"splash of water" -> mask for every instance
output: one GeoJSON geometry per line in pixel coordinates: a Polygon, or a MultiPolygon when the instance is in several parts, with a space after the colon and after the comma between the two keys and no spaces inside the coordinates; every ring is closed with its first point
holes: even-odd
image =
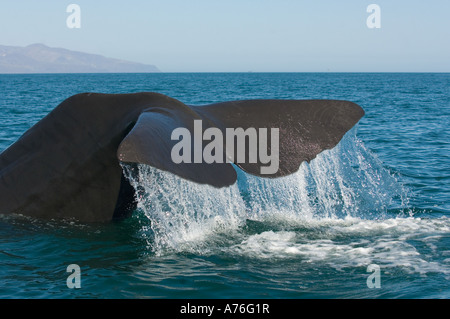
{"type": "Polygon", "coordinates": [[[250,175],[236,168],[238,175],[238,182],[230,187],[218,189],[207,185],[201,185],[185,180],[174,175],[145,165],[123,166],[125,174],[135,189],[138,197],[138,210],[151,222],[144,230],[149,239],[149,243],[155,252],[170,250],[182,251],[193,243],[197,245],[210,239],[211,234],[226,234],[237,232],[248,220],[261,221],[290,221],[328,219],[339,219],[353,217],[368,219],[383,218],[391,207],[396,203],[402,205],[405,198],[404,191],[397,181],[364,146],[356,137],[355,131],[350,131],[336,148],[322,152],[309,164],[303,162],[298,172],[286,177],[274,179],[264,179],[250,175]]]}
{"type": "Polygon", "coordinates": [[[138,208],[150,221],[151,246],[157,252],[166,249],[183,250],[182,246],[191,242],[200,242],[206,239],[209,234],[216,232],[224,232],[238,228],[245,219],[245,208],[236,185],[226,188],[218,189],[208,185],[202,185],[182,179],[170,173],[162,171],[146,165],[137,165],[136,167],[124,166],[125,174],[135,189],[138,197],[138,208]]]}
{"type": "Polygon", "coordinates": [[[406,190],[390,172],[384,168],[381,162],[365,148],[362,142],[354,134],[348,134],[334,149],[324,151],[309,163],[303,163],[295,174],[277,179],[263,179],[238,171],[238,184],[241,191],[245,195],[247,205],[252,213],[252,217],[258,219],[263,218],[273,212],[295,218],[336,218],[355,217],[373,219],[385,218],[387,213],[395,204],[404,208],[408,197],[406,190]]]}

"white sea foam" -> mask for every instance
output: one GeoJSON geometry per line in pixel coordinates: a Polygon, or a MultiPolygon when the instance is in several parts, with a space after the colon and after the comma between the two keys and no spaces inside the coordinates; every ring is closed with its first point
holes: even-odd
{"type": "Polygon", "coordinates": [[[138,209],[151,222],[149,227],[142,230],[149,239],[149,246],[157,255],[172,252],[193,252],[203,254],[218,252],[248,258],[297,259],[302,262],[326,264],[337,269],[364,266],[375,263],[388,268],[401,267],[409,271],[424,274],[435,271],[450,274],[449,259],[450,253],[439,248],[449,233],[450,223],[449,218],[419,219],[407,215],[393,217],[388,211],[394,206],[407,210],[407,194],[401,185],[363,145],[352,133],[344,138],[339,145],[332,150],[324,152],[309,164],[303,163],[296,174],[276,179],[263,179],[244,173],[238,169],[238,182],[231,187],[218,189],[210,186],[197,184],[145,165],[134,167],[124,166],[124,171],[138,193],[138,209]],[[246,230],[248,219],[262,224],[262,228],[251,231],[246,230]],[[434,259],[428,257],[436,254],[445,257],[434,259]]]}
{"type": "Polygon", "coordinates": [[[449,236],[450,229],[450,219],[446,217],[431,219],[409,218],[386,219],[382,221],[366,220],[355,218],[347,218],[343,220],[329,219],[303,221],[302,226],[302,232],[296,231],[267,231],[250,236],[234,246],[229,248],[232,252],[248,258],[275,259],[298,259],[303,262],[326,264],[337,269],[342,269],[350,267],[362,267],[374,263],[386,268],[401,267],[407,271],[423,274],[431,272],[440,272],[450,276],[450,265],[447,259],[430,257],[434,255],[444,256],[450,254],[450,250],[438,251],[435,245],[449,236]],[[313,232],[320,231],[320,236],[313,232]],[[420,252],[426,249],[427,253],[420,252]]]}

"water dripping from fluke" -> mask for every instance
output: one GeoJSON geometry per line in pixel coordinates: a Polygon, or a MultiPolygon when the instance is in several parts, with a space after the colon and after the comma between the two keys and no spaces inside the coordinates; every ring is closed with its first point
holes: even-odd
{"type": "Polygon", "coordinates": [[[351,130],[334,149],[323,152],[309,163],[303,163],[297,172],[289,176],[273,179],[266,179],[248,174],[236,167],[238,179],[234,185],[224,188],[218,188],[189,181],[164,171],[143,164],[131,165],[122,164],[125,175],[136,190],[137,202],[137,212],[150,221],[144,230],[152,250],[158,253],[165,251],[189,251],[193,249],[204,249],[206,242],[211,242],[215,238],[232,233],[240,234],[249,221],[263,222],[267,225],[302,225],[307,221],[328,220],[341,220],[347,218],[374,220],[393,217],[388,213],[392,207],[406,207],[407,197],[405,189],[400,183],[364,145],[356,136],[355,130],[351,130]]]}

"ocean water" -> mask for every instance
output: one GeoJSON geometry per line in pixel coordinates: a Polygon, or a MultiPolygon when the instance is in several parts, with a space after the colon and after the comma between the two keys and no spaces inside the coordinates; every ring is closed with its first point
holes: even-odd
{"type": "Polygon", "coordinates": [[[261,98],[292,99],[344,99],[359,103],[367,114],[334,149],[322,153],[309,164],[303,163],[296,174],[275,180],[266,180],[238,171],[238,182],[229,188],[219,189],[195,184],[143,165],[137,168],[143,183],[130,180],[140,190],[138,208],[131,218],[118,222],[99,224],[38,220],[19,216],[0,216],[0,298],[341,298],[450,298],[450,74],[340,73],[274,73],[188,74],[157,74],[78,74],[0,75],[0,151],[6,148],[35,123],[67,97],[82,92],[125,93],[147,91],[163,93],[189,104],[198,105],[229,100],[261,98]],[[80,268],[80,288],[69,289],[67,266],[77,264],[80,268]]]}

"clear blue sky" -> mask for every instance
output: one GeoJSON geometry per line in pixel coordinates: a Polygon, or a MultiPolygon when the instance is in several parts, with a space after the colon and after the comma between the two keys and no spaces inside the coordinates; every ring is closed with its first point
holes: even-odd
{"type": "Polygon", "coordinates": [[[397,0],[347,0],[343,1],[329,0],[171,0],[148,1],[74,0],[65,1],[57,0],[29,0],[9,1],[1,0],[0,5],[0,44],[24,46],[34,43],[38,43],[154,65],[167,72],[259,72],[302,72],[351,71],[450,72],[450,0],[413,1],[397,0]],[[81,7],[81,29],[69,29],[66,25],[66,7],[73,2],[81,7]],[[367,14],[366,9],[373,2],[381,7],[381,29],[369,29],[366,24],[367,14]]]}

